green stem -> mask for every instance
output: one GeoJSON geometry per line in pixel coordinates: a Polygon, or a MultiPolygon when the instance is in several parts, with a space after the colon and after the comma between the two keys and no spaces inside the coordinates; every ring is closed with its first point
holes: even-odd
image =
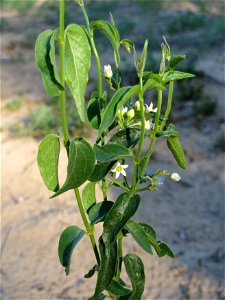
{"type": "Polygon", "coordinates": [[[78,188],[75,188],[74,191],[77,201],[80,213],[84,224],[91,241],[92,247],[94,251],[95,255],[98,265],[100,265],[100,259],[96,243],[95,238],[93,232],[93,228],[89,223],[86,216],[86,213],[83,206],[82,200],[80,196],[80,193],[78,188]]]}
{"type": "Polygon", "coordinates": [[[151,135],[151,140],[148,151],[148,154],[145,159],[144,164],[142,169],[138,180],[134,188],[134,191],[136,191],[140,183],[140,178],[144,177],[143,176],[150,159],[155,143],[157,139],[156,134],[158,130],[159,119],[161,111],[162,99],[162,92],[160,89],[158,92],[158,98],[157,111],[155,119],[155,124],[154,129],[151,135]]]}
{"type": "Polygon", "coordinates": [[[162,130],[167,120],[171,110],[172,104],[173,95],[174,81],[171,81],[169,85],[169,91],[167,105],[166,111],[164,115],[164,119],[161,124],[161,130],[162,130]]]}
{"type": "Polygon", "coordinates": [[[67,125],[66,111],[65,104],[65,54],[65,50],[64,31],[65,27],[64,12],[64,0],[60,0],[60,27],[59,44],[60,64],[60,80],[62,85],[64,89],[61,93],[59,97],[61,114],[62,124],[64,139],[64,144],[68,152],[69,137],[67,125]]]}
{"type": "Polygon", "coordinates": [[[98,79],[98,92],[99,98],[102,98],[102,81],[101,64],[100,59],[97,51],[93,36],[93,32],[91,32],[90,27],[90,22],[84,6],[83,4],[81,7],[87,27],[90,42],[93,52],[93,53],[95,57],[97,67],[98,79]]]}
{"type": "Polygon", "coordinates": [[[133,194],[135,191],[136,182],[137,170],[141,154],[142,147],[144,142],[145,134],[145,113],[143,95],[143,81],[141,76],[140,79],[140,87],[139,98],[140,106],[141,124],[141,132],[140,139],[138,145],[138,149],[137,154],[134,161],[134,166],[132,180],[132,189],[131,193],[133,194]]]}

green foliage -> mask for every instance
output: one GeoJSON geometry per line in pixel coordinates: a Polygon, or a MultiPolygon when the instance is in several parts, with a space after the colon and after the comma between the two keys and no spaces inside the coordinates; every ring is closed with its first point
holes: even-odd
{"type": "Polygon", "coordinates": [[[172,81],[185,79],[187,78],[191,78],[195,76],[195,75],[188,73],[176,71],[171,71],[164,73],[163,78],[162,80],[164,84],[166,84],[172,81]]]}
{"type": "Polygon", "coordinates": [[[88,214],[89,219],[91,224],[96,224],[100,222],[104,221],[105,218],[109,212],[112,207],[114,203],[115,202],[109,201],[105,201],[98,203],[92,206],[89,211],[88,214]]]}
{"type": "Polygon", "coordinates": [[[118,31],[115,25],[111,24],[108,22],[104,20],[98,20],[100,21],[95,21],[91,22],[90,26],[90,30],[93,31],[97,29],[103,31],[106,36],[109,40],[116,54],[117,59],[117,63],[121,62],[120,61],[119,49],[120,45],[120,36],[118,31]]]}
{"type": "Polygon", "coordinates": [[[138,195],[131,197],[130,194],[125,192],[120,195],[119,196],[115,202],[112,208],[109,212],[104,222],[103,227],[103,232],[102,236],[105,243],[109,243],[115,239],[117,235],[123,228],[129,219],[134,215],[137,210],[140,203],[140,196],[138,195]]]}
{"type": "Polygon", "coordinates": [[[115,163],[114,161],[112,162],[102,163],[98,163],[96,164],[92,173],[89,179],[92,182],[97,182],[103,179],[110,171],[115,163]]]}
{"type": "Polygon", "coordinates": [[[147,253],[152,254],[153,254],[150,243],[149,244],[148,238],[144,230],[141,225],[138,224],[138,223],[133,220],[129,220],[126,225],[125,227],[127,230],[132,236],[134,240],[138,243],[140,247],[146,251],[147,253]]]}
{"type": "Polygon", "coordinates": [[[82,199],[84,207],[87,213],[91,208],[92,206],[96,204],[95,189],[95,183],[91,182],[89,182],[85,187],[82,192],[82,199]]]}
{"type": "Polygon", "coordinates": [[[71,226],[66,228],[62,233],[59,240],[58,250],[58,254],[60,262],[65,269],[66,275],[68,275],[70,271],[70,269],[71,257],[74,249],[77,244],[82,238],[84,235],[84,231],[82,230],[78,227],[74,225],[71,226]]]}
{"type": "Polygon", "coordinates": [[[98,129],[100,125],[101,121],[101,116],[102,102],[101,100],[103,99],[93,98],[89,101],[87,109],[87,115],[88,119],[91,124],[93,128],[98,129]]]}
{"type": "Polygon", "coordinates": [[[59,96],[61,91],[63,90],[63,88],[59,81],[59,77],[56,70],[57,70],[56,65],[53,45],[56,38],[57,31],[47,30],[39,34],[35,47],[35,52],[36,62],[41,72],[42,78],[43,83],[48,94],[52,96],[59,96]]]}
{"type": "Polygon", "coordinates": [[[65,79],[68,86],[74,98],[78,113],[82,121],[86,120],[85,119],[84,97],[88,80],[88,75],[90,67],[91,59],[91,53],[89,44],[85,33],[82,27],[75,24],[70,24],[67,28],[65,32],[65,79]]]}
{"type": "Polygon", "coordinates": [[[107,289],[108,291],[114,295],[119,296],[125,296],[130,294],[131,292],[132,291],[128,288],[124,286],[118,282],[114,280],[113,279],[107,289]]]}
{"type": "Polygon", "coordinates": [[[95,273],[96,272],[97,272],[99,268],[98,269],[98,265],[94,265],[94,267],[88,271],[89,272],[85,274],[84,277],[85,278],[91,278],[95,273]]]}
{"type": "MultiPolygon", "coordinates": [[[[156,67],[148,69],[150,65],[147,61],[148,41],[146,39],[141,55],[137,54],[135,44],[126,38],[121,41],[119,32],[115,24],[112,14],[110,14],[110,21],[100,20],[90,22],[83,1],[75,0],[83,13],[86,26],[74,24],[70,25],[65,29],[65,22],[64,1],[60,0],[60,30],[47,30],[41,33],[37,40],[35,50],[37,64],[40,70],[45,88],[50,95],[59,96],[63,136],[63,144],[67,151],[68,161],[66,179],[64,183],[60,188],[58,181],[59,138],[55,135],[49,135],[41,142],[38,153],[38,163],[41,174],[45,183],[50,190],[55,192],[51,199],[74,188],[78,206],[86,231],[76,226],[71,226],[65,229],[61,235],[59,242],[59,258],[61,263],[66,269],[66,274],[69,273],[72,253],[76,245],[85,233],[90,239],[97,263],[83,276],[90,279],[97,271],[97,281],[92,300],[105,298],[103,292],[107,291],[112,299],[122,299],[140,300],[144,290],[145,277],[143,264],[140,258],[135,254],[123,254],[122,248],[124,240],[129,233],[140,247],[151,255],[154,249],[159,257],[166,256],[175,257],[169,246],[163,241],[158,241],[155,229],[147,224],[131,220],[137,211],[141,200],[139,194],[143,191],[151,191],[159,187],[158,177],[171,174],[164,170],[159,170],[150,175],[145,173],[147,167],[156,142],[158,138],[166,139],[169,148],[181,169],[186,167],[186,159],[181,145],[178,138],[179,134],[175,129],[175,125],[167,123],[172,106],[174,81],[194,77],[191,73],[174,70],[185,58],[184,54],[173,56],[170,52],[170,48],[164,36],[161,50],[162,57],[156,67]],[[86,120],[86,115],[92,127],[98,131],[96,140],[93,147],[83,138],[78,136],[70,138],[67,126],[67,108],[65,82],[75,101],[79,116],[82,121],[86,120]],[[134,52],[134,63],[136,71],[134,78],[139,80],[134,85],[126,86],[122,80],[123,73],[120,68],[120,45],[125,47],[128,53],[134,52]],[[102,67],[95,41],[97,31],[102,31],[113,48],[115,68],[108,65],[102,67]],[[92,93],[85,111],[85,95],[91,62],[91,50],[96,61],[98,84],[98,91],[92,93]],[[158,93],[158,103],[148,105],[144,104],[150,89],[158,93]],[[94,233],[95,225],[103,221],[103,229],[97,246],[94,233]],[[112,186],[119,188],[120,192],[115,202],[109,201],[109,191],[112,186]],[[121,278],[121,271],[123,263],[132,286],[132,291],[121,278]],[[96,201],[96,185],[101,189],[103,201],[96,201]],[[126,175],[125,168],[133,167],[132,180],[126,175]],[[57,46],[59,50],[59,75],[57,70],[56,55],[57,46]],[[108,84],[108,90],[103,91],[103,78],[108,84]],[[161,110],[162,102],[166,103],[165,113],[161,110]],[[79,188],[85,183],[81,198],[79,188]],[[148,145],[148,151],[143,146],[145,141],[148,145]],[[121,173],[123,176],[122,181],[117,180],[121,173]],[[168,96],[167,102],[162,98],[168,96]]],[[[50,115],[48,111],[46,118],[50,115]]]]}
{"type": "Polygon", "coordinates": [[[138,142],[140,138],[140,136],[141,130],[137,128],[125,128],[127,129],[123,129],[117,132],[109,139],[109,143],[114,144],[118,144],[123,146],[127,148],[132,147],[134,147],[138,142]]]}
{"type": "Polygon", "coordinates": [[[116,267],[117,248],[117,244],[116,240],[115,240],[110,243],[104,243],[103,239],[101,236],[99,240],[99,245],[101,260],[100,269],[99,267],[98,275],[95,292],[93,296],[89,299],[93,300],[98,299],[98,297],[102,292],[103,291],[107,289],[111,282],[114,276],[116,267]]]}
{"type": "Polygon", "coordinates": [[[50,191],[56,191],[59,189],[58,174],[58,164],[60,149],[60,144],[59,137],[55,135],[51,134],[52,135],[47,135],[42,141],[39,146],[37,158],[38,166],[43,180],[47,187],[50,191]]]}
{"type": "Polygon", "coordinates": [[[80,137],[76,137],[70,142],[69,151],[69,159],[67,169],[67,177],[65,182],[63,185],[51,198],[55,197],[71,189],[76,188],[80,186],[90,177],[95,165],[95,154],[92,148],[88,142],[84,138],[80,137]]]}
{"type": "Polygon", "coordinates": [[[126,271],[128,275],[132,285],[132,292],[127,299],[132,300],[140,300],[142,294],[144,290],[145,279],[144,266],[142,260],[136,254],[128,253],[123,259],[126,271]]]}
{"type": "Polygon", "coordinates": [[[132,151],[121,145],[108,143],[109,144],[103,145],[105,146],[100,146],[96,144],[94,145],[93,149],[95,152],[96,158],[98,162],[102,163],[106,163],[112,161],[123,159],[132,156],[132,151]]]}
{"type": "Polygon", "coordinates": [[[117,111],[128,101],[131,97],[139,92],[139,87],[140,86],[136,85],[132,87],[129,87],[131,86],[121,88],[116,92],[107,106],[104,112],[99,130],[99,136],[103,133],[105,129],[109,127],[113,122],[115,119],[117,111]]]}

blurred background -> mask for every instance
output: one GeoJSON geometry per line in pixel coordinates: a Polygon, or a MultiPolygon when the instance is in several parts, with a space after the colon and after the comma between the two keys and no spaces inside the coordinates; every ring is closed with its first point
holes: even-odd
{"type": "MultiPolygon", "coordinates": [[[[172,54],[187,54],[187,59],[181,65],[180,70],[196,74],[195,78],[177,82],[175,86],[174,107],[171,120],[181,132],[181,140],[187,156],[188,164],[187,170],[183,171],[176,165],[163,140],[158,142],[149,170],[166,169],[170,172],[178,172],[183,179],[178,183],[165,179],[159,190],[143,194],[141,205],[136,218],[150,224],[156,229],[159,238],[167,242],[176,253],[176,260],[147,255],[130,239],[126,238],[125,251],[137,252],[144,261],[146,272],[146,287],[143,299],[225,299],[224,282],[224,181],[225,121],[224,109],[225,91],[225,77],[224,73],[225,59],[225,1],[189,0],[129,0],[85,1],[90,19],[109,19],[109,11],[113,14],[122,39],[127,38],[134,41],[137,49],[141,50],[145,39],[149,38],[149,50],[146,70],[157,72],[160,65],[162,36],[164,35],[170,45],[172,54]]],[[[42,85],[40,74],[35,64],[34,47],[37,36],[42,30],[58,28],[58,0],[2,0],[0,21],[1,35],[1,194],[2,198],[1,243],[1,282],[0,291],[1,299],[87,299],[94,287],[96,278],[84,279],[84,274],[95,264],[88,239],[84,239],[78,246],[73,256],[71,274],[66,278],[63,268],[59,264],[57,254],[57,245],[60,232],[67,226],[73,224],[83,226],[71,191],[53,200],[48,199],[50,195],[43,184],[37,169],[36,158],[38,143],[46,134],[61,132],[60,118],[57,99],[47,96],[42,85]]],[[[67,108],[69,127],[71,136],[82,134],[93,143],[97,133],[88,126],[80,123],[71,97],[68,93],[67,108]]],[[[123,84],[135,84],[137,80],[133,64],[133,54],[127,55],[123,49],[121,53],[122,61],[121,68],[123,84]]],[[[113,64],[113,53],[108,42],[100,33],[96,38],[102,64],[113,64]]],[[[79,7],[72,1],[66,1],[66,23],[84,23],[79,7]]],[[[90,100],[90,93],[98,87],[94,59],[85,100],[90,100]]],[[[66,156],[64,151],[60,157],[61,181],[65,179],[66,165],[66,156]]],[[[154,92],[147,101],[156,101],[154,92]]],[[[100,234],[101,224],[96,229],[96,235],[100,234]]],[[[99,202],[103,196],[97,191],[99,202]]],[[[112,191],[110,199],[115,199],[115,195],[112,191]]]]}

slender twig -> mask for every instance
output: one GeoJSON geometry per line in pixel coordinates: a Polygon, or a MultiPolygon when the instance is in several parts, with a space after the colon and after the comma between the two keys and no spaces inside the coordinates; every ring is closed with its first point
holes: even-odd
{"type": "Polygon", "coordinates": [[[61,93],[59,98],[62,122],[63,133],[64,137],[64,144],[68,152],[69,137],[68,132],[66,115],[65,100],[65,47],[64,34],[65,26],[64,13],[65,15],[64,8],[64,0],[60,0],[60,28],[59,43],[60,63],[60,80],[62,85],[64,89],[61,93]]]}

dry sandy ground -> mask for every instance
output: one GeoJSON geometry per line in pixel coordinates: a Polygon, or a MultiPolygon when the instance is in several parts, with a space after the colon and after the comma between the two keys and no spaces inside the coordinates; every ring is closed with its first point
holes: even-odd
{"type": "MultiPolygon", "coordinates": [[[[146,288],[142,299],[225,299],[222,282],[224,274],[223,225],[223,199],[224,191],[223,158],[222,154],[210,155],[208,151],[202,152],[202,145],[207,142],[209,137],[202,137],[200,142],[190,147],[190,141],[194,134],[196,139],[197,132],[183,133],[183,142],[189,161],[187,172],[180,172],[182,180],[179,184],[166,179],[160,187],[160,190],[143,194],[141,206],[136,218],[149,223],[156,228],[159,238],[169,243],[177,256],[176,260],[151,256],[140,250],[134,242],[127,238],[125,243],[125,251],[137,252],[144,260],[146,272],[146,288]]],[[[87,299],[94,287],[96,277],[89,280],[82,278],[86,271],[93,266],[94,262],[88,238],[84,238],[75,250],[72,261],[72,269],[70,275],[66,277],[63,269],[58,262],[57,251],[57,245],[60,232],[70,224],[82,225],[77,206],[72,191],[53,200],[48,199],[50,195],[43,184],[36,165],[36,157],[38,142],[30,138],[16,139],[10,139],[5,133],[2,138],[2,258],[1,273],[2,277],[1,288],[2,299],[87,299]]],[[[160,142],[157,147],[160,154],[155,155],[150,169],[165,168],[171,171],[177,170],[164,146],[164,142],[160,142]]],[[[66,166],[66,157],[61,155],[61,169],[65,176],[66,166]]],[[[101,202],[101,195],[98,191],[98,198],[101,202]]],[[[100,225],[95,234],[99,235],[100,225]]],[[[111,198],[116,198],[112,193],[111,198]]]]}

